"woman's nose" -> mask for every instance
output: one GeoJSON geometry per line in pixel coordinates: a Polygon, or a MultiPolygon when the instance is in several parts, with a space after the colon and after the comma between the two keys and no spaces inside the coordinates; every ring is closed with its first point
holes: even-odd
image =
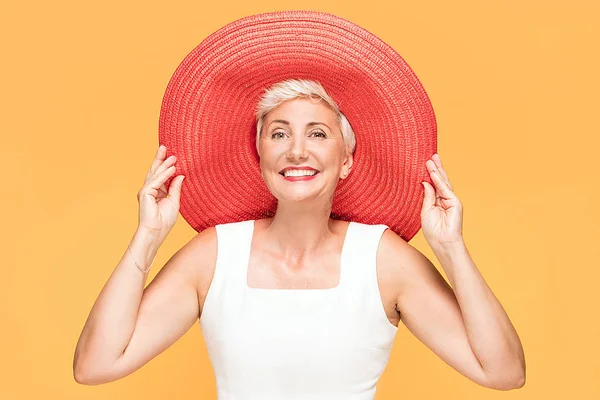
{"type": "Polygon", "coordinates": [[[304,138],[296,136],[290,142],[290,146],[288,149],[288,158],[307,158],[306,152],[306,148],[304,138]]]}

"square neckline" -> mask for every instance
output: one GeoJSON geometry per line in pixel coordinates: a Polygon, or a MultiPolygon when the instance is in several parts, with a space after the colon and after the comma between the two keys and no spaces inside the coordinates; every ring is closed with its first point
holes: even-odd
{"type": "Polygon", "coordinates": [[[248,281],[248,275],[251,249],[252,241],[255,228],[256,220],[249,220],[249,230],[248,250],[245,259],[245,268],[243,272],[243,282],[245,290],[259,292],[303,293],[319,293],[334,292],[340,289],[344,283],[345,279],[345,271],[347,246],[348,238],[353,221],[349,221],[344,237],[340,258],[340,272],[339,281],[336,286],[329,288],[299,289],[289,288],[258,288],[249,286],[248,281]]]}

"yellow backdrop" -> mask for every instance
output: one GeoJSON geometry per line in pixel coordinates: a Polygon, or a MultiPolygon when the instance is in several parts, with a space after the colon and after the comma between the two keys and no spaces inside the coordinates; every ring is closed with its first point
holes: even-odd
{"type": "MultiPolygon", "coordinates": [[[[162,97],[171,75],[184,57],[208,35],[230,21],[252,14],[283,9],[308,9],[331,12],[363,26],[394,47],[412,67],[429,93],[438,119],[439,151],[455,190],[464,207],[464,233],[467,246],[478,267],[507,310],[523,341],[527,364],[527,383],[521,390],[502,392],[479,387],[453,370],[400,326],[390,362],[378,385],[377,399],[600,399],[599,249],[600,229],[598,143],[600,5],[595,1],[401,1],[337,2],[324,0],[209,3],[194,1],[39,1],[2,3],[0,7],[1,79],[2,224],[3,266],[0,281],[1,326],[0,399],[215,399],[214,377],[198,324],[167,350],[127,378],[100,386],[81,386],[73,380],[72,365],[75,346],[93,302],[123,254],[137,224],[137,194],[158,145],[157,123],[162,97]]],[[[181,217],[156,257],[148,284],[169,257],[196,234],[181,217]]],[[[440,266],[420,233],[410,242],[440,266]]]]}

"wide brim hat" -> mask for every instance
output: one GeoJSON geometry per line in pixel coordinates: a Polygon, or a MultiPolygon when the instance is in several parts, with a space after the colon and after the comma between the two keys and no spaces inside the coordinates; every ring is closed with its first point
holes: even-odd
{"type": "Polygon", "coordinates": [[[184,58],[169,81],[162,103],[159,122],[159,143],[167,146],[167,155],[177,155],[176,172],[171,176],[185,175],[180,201],[180,214],[197,232],[218,224],[270,217],[275,214],[277,201],[262,179],[256,147],[256,106],[265,89],[278,82],[291,78],[317,80],[335,101],[353,128],[356,140],[352,170],[346,179],[340,179],[334,193],[331,218],[370,224],[385,224],[408,242],[421,228],[420,215],[423,199],[422,180],[432,183],[424,163],[437,151],[437,126],[433,108],[424,88],[411,68],[393,48],[365,29],[343,18],[323,12],[301,10],[272,12],[248,16],[230,23],[208,36],[184,58]]]}

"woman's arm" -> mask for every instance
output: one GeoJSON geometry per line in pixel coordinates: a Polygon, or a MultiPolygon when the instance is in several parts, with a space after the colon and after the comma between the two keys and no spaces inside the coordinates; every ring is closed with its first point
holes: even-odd
{"type": "Polygon", "coordinates": [[[518,336],[505,311],[477,269],[462,241],[446,247],[435,248],[434,252],[449,277],[451,288],[426,256],[406,242],[391,230],[387,230],[382,236],[380,261],[398,289],[397,308],[403,322],[414,335],[449,365],[478,384],[494,389],[507,390],[522,387],[525,382],[525,363],[523,350],[518,336]]]}
{"type": "Polygon", "coordinates": [[[433,249],[434,253],[441,264],[449,280],[460,308],[469,342],[487,377],[493,382],[497,382],[498,386],[509,389],[522,387],[525,382],[525,362],[523,349],[519,337],[506,312],[482,276],[472,259],[463,241],[433,249]]]}
{"type": "Polygon", "coordinates": [[[424,195],[421,213],[421,223],[423,234],[445,271],[454,290],[447,283],[428,259],[393,232],[386,232],[383,265],[397,282],[398,291],[397,308],[405,325],[424,343],[450,365],[474,381],[484,386],[497,389],[512,389],[522,387],[525,382],[525,360],[520,340],[505,311],[477,269],[466,248],[462,234],[462,204],[455,194],[438,153],[425,162],[433,184],[423,180],[424,195]]]}
{"type": "Polygon", "coordinates": [[[160,245],[156,243],[156,236],[150,232],[142,229],[137,229],[129,246],[131,250],[126,249],[120,261],[101,291],[92,308],[77,344],[74,357],[74,377],[77,382],[84,383],[93,375],[102,370],[107,370],[122,353],[131,338],[135,325],[147,275],[139,270],[134,263],[134,259],[144,269],[148,269],[157,252],[160,245]]]}
{"type": "Polygon", "coordinates": [[[130,245],[131,253],[127,250],[95,302],[78,342],[73,363],[75,380],[79,383],[93,385],[114,381],[134,372],[172,344],[193,326],[199,316],[198,289],[198,275],[201,270],[208,271],[209,264],[214,258],[216,251],[216,235],[213,228],[208,228],[197,235],[169,260],[148,286],[144,289],[147,274],[142,273],[134,263],[134,258],[145,270],[156,253],[158,246],[153,235],[143,230],[137,230],[130,245]]]}

